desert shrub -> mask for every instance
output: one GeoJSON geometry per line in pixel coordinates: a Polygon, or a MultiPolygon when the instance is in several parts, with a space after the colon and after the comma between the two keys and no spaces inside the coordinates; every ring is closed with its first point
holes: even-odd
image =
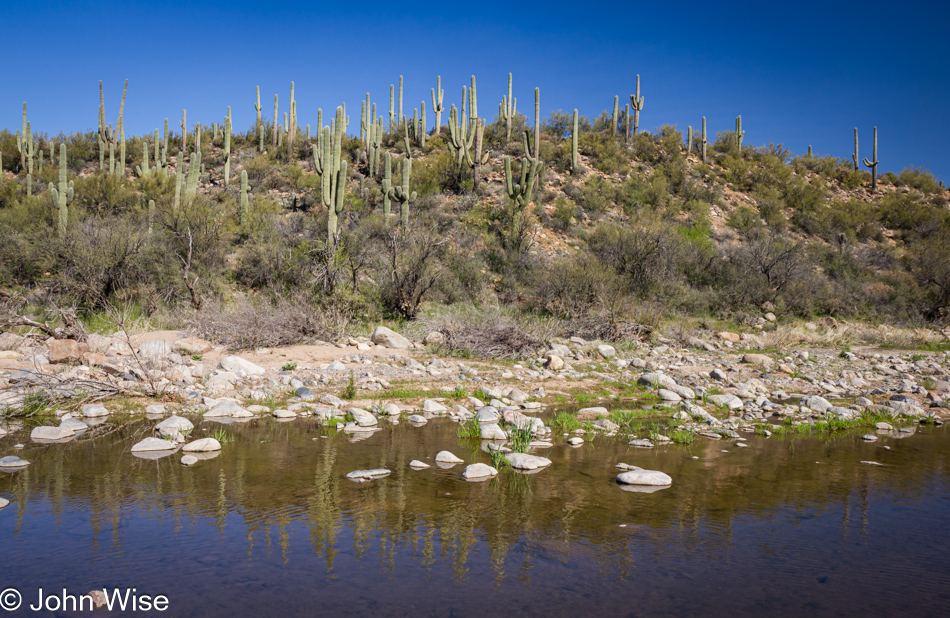
{"type": "Polygon", "coordinates": [[[584,317],[611,297],[622,293],[623,281],[615,271],[605,267],[595,255],[583,252],[553,260],[538,271],[535,289],[537,306],[550,314],[567,318],[579,318],[584,317]]]}
{"type": "Polygon", "coordinates": [[[579,136],[578,145],[579,153],[584,154],[595,169],[607,174],[621,173],[627,167],[626,156],[621,141],[614,136],[595,131],[586,133],[582,131],[579,136]]]}
{"type": "Polygon", "coordinates": [[[628,227],[615,224],[601,224],[591,234],[587,242],[591,251],[605,265],[624,278],[631,293],[644,296],[663,282],[675,279],[675,250],[676,242],[672,230],[656,225],[649,227],[628,227]]]}
{"type": "Polygon", "coordinates": [[[898,174],[898,186],[904,185],[918,190],[927,195],[941,191],[942,188],[937,180],[930,171],[922,167],[907,167],[898,174]]]}
{"type": "Polygon", "coordinates": [[[409,332],[419,337],[433,331],[441,333],[445,338],[445,348],[454,353],[487,358],[515,358],[536,352],[545,346],[545,341],[558,333],[558,321],[523,314],[513,309],[494,306],[476,307],[468,305],[455,305],[446,307],[439,307],[430,312],[418,315],[409,325],[409,332]]]}
{"type": "Polygon", "coordinates": [[[601,176],[592,175],[580,186],[571,185],[565,190],[575,203],[589,213],[603,213],[613,206],[616,199],[616,190],[613,183],[601,176]]]}
{"type": "Polygon", "coordinates": [[[756,228],[762,225],[761,219],[756,209],[747,205],[741,205],[730,212],[727,220],[727,224],[741,234],[747,234],[756,228]]]}
{"type": "Polygon", "coordinates": [[[441,228],[434,221],[417,218],[410,220],[410,228],[390,227],[379,233],[380,251],[377,268],[377,278],[379,295],[385,309],[394,315],[408,319],[415,317],[427,295],[440,284],[447,270],[442,261],[451,239],[448,229],[441,228]]]}
{"type": "Polygon", "coordinates": [[[662,211],[670,204],[670,189],[669,182],[665,176],[658,173],[651,176],[639,175],[630,175],[616,190],[616,196],[613,198],[629,217],[633,217],[641,214],[643,210],[662,211]]]}

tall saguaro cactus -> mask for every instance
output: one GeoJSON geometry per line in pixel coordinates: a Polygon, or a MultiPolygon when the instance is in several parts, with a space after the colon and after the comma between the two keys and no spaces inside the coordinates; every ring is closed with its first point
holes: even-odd
{"type": "Polygon", "coordinates": [[[420,149],[424,149],[426,141],[427,134],[426,111],[425,101],[421,101],[420,111],[420,119],[418,129],[418,140],[420,149]]]}
{"type": "Polygon", "coordinates": [[[410,191],[411,166],[412,162],[409,157],[405,157],[401,162],[400,166],[401,170],[401,186],[389,188],[393,198],[400,203],[400,220],[401,224],[404,228],[408,226],[409,214],[409,204],[415,201],[417,194],[415,191],[410,191]]]}
{"type": "Polygon", "coordinates": [[[289,123],[287,129],[288,134],[287,145],[288,150],[287,155],[290,162],[293,158],[293,145],[297,130],[296,105],[294,93],[295,82],[291,81],[290,102],[289,123]]]}
{"type": "Polygon", "coordinates": [[[262,107],[260,101],[260,87],[256,86],[256,102],[254,107],[256,112],[256,129],[258,140],[258,151],[263,153],[264,147],[264,141],[262,119],[262,107]]]}
{"type": "Polygon", "coordinates": [[[736,117],[736,125],[735,136],[737,148],[741,151],[742,147],[742,143],[744,135],[744,131],[742,129],[742,122],[741,115],[736,117]]]}
{"type": "Polygon", "coordinates": [[[701,152],[701,159],[705,164],[707,157],[707,145],[708,143],[707,136],[706,117],[702,117],[702,126],[701,145],[702,149],[701,152]]]}
{"type": "Polygon", "coordinates": [[[64,238],[66,234],[68,219],[68,205],[73,201],[74,195],[74,188],[73,181],[67,182],[67,162],[66,147],[65,143],[61,143],[59,151],[59,176],[58,189],[51,181],[48,188],[52,198],[54,206],[58,212],[58,233],[60,238],[64,238]]]}
{"type": "Polygon", "coordinates": [[[865,166],[871,169],[871,175],[872,183],[871,190],[872,192],[876,191],[877,179],[877,168],[879,161],[878,162],[877,149],[878,142],[877,135],[877,128],[875,125],[873,132],[873,143],[872,160],[870,161],[866,158],[862,159],[865,166]]]}
{"type": "Polygon", "coordinates": [[[686,152],[687,158],[692,151],[693,137],[693,130],[692,125],[688,126],[687,139],[686,152]]]}
{"type": "Polygon", "coordinates": [[[248,182],[248,176],[246,170],[242,170],[240,180],[241,184],[240,201],[240,221],[242,225],[246,225],[249,211],[248,182]]]}
{"type": "Polygon", "coordinates": [[[540,91],[537,86],[535,89],[535,111],[534,134],[534,148],[533,159],[539,159],[540,147],[540,91]]]}
{"type": "Polygon", "coordinates": [[[499,117],[504,120],[506,131],[506,144],[510,142],[511,134],[511,125],[513,117],[516,112],[516,103],[512,93],[512,73],[508,74],[508,85],[507,96],[503,98],[499,112],[499,117]]]}
{"type": "MultiPolygon", "coordinates": [[[[120,141],[119,146],[119,158],[118,175],[120,178],[124,176],[126,160],[126,144],[124,130],[124,107],[126,98],[128,83],[128,79],[126,79],[122,97],[116,130],[120,141]]],[[[115,140],[115,136],[112,138],[115,140]]]]}
{"type": "Polygon", "coordinates": [[[181,156],[183,156],[186,151],[187,147],[187,114],[186,109],[183,109],[182,122],[181,120],[180,126],[182,130],[180,149],[181,156]]]}
{"type": "Polygon", "coordinates": [[[401,74],[399,77],[399,87],[398,110],[398,120],[400,124],[405,123],[405,117],[403,111],[403,77],[401,74]]]}
{"type": "Polygon", "coordinates": [[[441,117],[443,110],[443,103],[444,91],[441,86],[441,76],[437,76],[437,86],[435,89],[431,89],[432,97],[432,108],[435,115],[435,131],[434,133],[437,137],[440,133],[441,127],[441,117]]]}
{"type": "Polygon", "coordinates": [[[855,172],[858,171],[860,162],[859,156],[858,133],[858,129],[856,126],[854,129],[854,151],[852,157],[855,172]]]}
{"type": "Polygon", "coordinates": [[[272,148],[276,149],[278,145],[278,135],[279,131],[278,120],[278,96],[276,93],[274,96],[274,113],[272,129],[272,148]]]}
{"type": "Polygon", "coordinates": [[[525,247],[520,246],[522,237],[519,230],[524,222],[526,214],[526,208],[531,199],[532,191],[542,164],[540,160],[530,156],[528,145],[528,130],[526,129],[523,135],[523,142],[525,150],[525,155],[521,163],[520,182],[515,182],[515,178],[512,172],[511,159],[509,155],[504,157],[506,185],[506,193],[509,199],[510,207],[508,214],[508,227],[506,243],[508,249],[516,249],[520,252],[524,251],[525,247]],[[517,240],[519,246],[512,246],[517,240]]]}
{"type": "Polygon", "coordinates": [[[619,96],[615,95],[614,100],[613,107],[611,124],[609,132],[612,136],[615,136],[618,130],[619,103],[619,96]]]}
{"type": "Polygon", "coordinates": [[[232,126],[231,109],[228,105],[228,112],[225,120],[224,131],[224,179],[225,187],[229,186],[231,155],[231,144],[232,126]]]}
{"type": "Polygon", "coordinates": [[[321,199],[324,206],[328,208],[328,244],[335,245],[337,238],[338,216],[343,211],[347,162],[342,160],[341,145],[344,126],[346,122],[343,107],[338,105],[332,133],[330,127],[323,127],[318,147],[314,152],[314,161],[317,171],[321,176],[321,199]]]}
{"type": "Polygon", "coordinates": [[[579,171],[578,164],[578,141],[579,137],[578,114],[578,110],[575,108],[573,112],[573,125],[571,139],[571,172],[576,175],[579,171]]]}
{"type": "Polygon", "coordinates": [[[184,191],[184,200],[185,204],[190,204],[196,199],[199,178],[201,171],[201,152],[195,149],[192,153],[189,164],[187,180],[184,191]]]}
{"type": "Polygon", "coordinates": [[[634,113],[633,133],[636,135],[639,129],[639,115],[643,108],[644,102],[644,97],[640,95],[640,77],[638,73],[636,76],[636,91],[635,95],[630,95],[630,106],[634,113]]]}
{"type": "Polygon", "coordinates": [[[384,218],[387,222],[391,212],[391,192],[392,186],[391,154],[387,151],[384,155],[384,174],[381,183],[383,198],[383,206],[384,218]]]}

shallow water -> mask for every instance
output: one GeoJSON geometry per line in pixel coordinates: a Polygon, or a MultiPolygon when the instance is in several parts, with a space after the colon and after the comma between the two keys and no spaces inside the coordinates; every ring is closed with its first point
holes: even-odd
{"type": "MultiPolygon", "coordinates": [[[[438,418],[417,429],[404,421],[358,441],[304,419],[283,424],[263,419],[225,428],[234,438],[217,457],[187,469],[179,464],[180,454],[157,460],[137,459],[128,451],[155,423],[135,420],[96,440],[82,438],[67,444],[31,445],[23,432],[0,439],[0,455],[11,454],[14,442],[28,442],[20,455],[34,463],[18,473],[0,473],[0,495],[13,503],[0,512],[0,588],[17,587],[29,603],[35,602],[37,587],[80,593],[100,587],[135,587],[139,593],[166,595],[175,616],[290,615],[479,616],[494,612],[523,616],[666,616],[935,615],[945,613],[950,596],[950,545],[942,527],[950,518],[950,433],[928,427],[909,437],[864,444],[860,431],[823,439],[747,436],[750,449],[701,438],[690,447],[630,448],[623,440],[599,438],[577,449],[562,444],[539,452],[553,460],[553,466],[531,476],[505,471],[494,481],[468,484],[459,477],[464,465],[442,470],[431,459],[444,448],[470,462],[490,460],[475,441],[458,439],[453,422],[438,418]],[[673,487],[652,493],[626,492],[614,482],[618,461],[664,471],[673,477],[673,487]],[[390,477],[360,485],[343,478],[352,469],[391,468],[390,477]],[[409,470],[412,458],[434,464],[428,471],[409,470]],[[859,464],[863,459],[884,463],[883,468],[859,464]]],[[[221,426],[204,422],[194,432],[200,437],[221,426]]]]}

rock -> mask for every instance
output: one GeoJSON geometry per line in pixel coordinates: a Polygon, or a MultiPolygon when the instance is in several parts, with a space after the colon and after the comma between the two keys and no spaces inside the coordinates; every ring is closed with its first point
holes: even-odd
{"type": "Polygon", "coordinates": [[[710,372],[710,377],[715,380],[720,381],[725,381],[728,379],[726,373],[721,370],[717,368],[710,372]]]}
{"type": "Polygon", "coordinates": [[[185,452],[193,453],[194,452],[205,452],[218,451],[222,448],[220,443],[217,439],[208,437],[210,438],[202,438],[184,445],[182,449],[185,452]]]}
{"type": "Polygon", "coordinates": [[[327,370],[334,371],[342,371],[346,369],[345,365],[339,361],[334,361],[327,366],[327,370]]]}
{"type": "Polygon", "coordinates": [[[486,480],[497,475],[498,471],[494,468],[484,463],[475,463],[466,467],[462,474],[462,478],[466,480],[486,480]]]}
{"type": "Polygon", "coordinates": [[[644,386],[669,388],[677,385],[675,380],[669,376],[665,374],[653,372],[649,372],[641,375],[637,380],[638,384],[644,386]]]}
{"type": "Polygon", "coordinates": [[[650,440],[644,439],[636,439],[629,442],[628,444],[635,447],[642,448],[654,448],[654,444],[650,440]]]}
{"type": "Polygon", "coordinates": [[[4,509],[4,508],[10,504],[11,503],[7,500],[2,498],[0,498],[0,510],[4,509]]]}
{"type": "Polygon", "coordinates": [[[297,412],[286,409],[277,409],[272,412],[272,417],[279,419],[292,419],[298,416],[297,412]]]}
{"type": "Polygon", "coordinates": [[[560,356],[554,355],[550,355],[547,359],[544,366],[548,369],[552,371],[558,371],[564,368],[564,360],[560,356]]]}
{"type": "Polygon", "coordinates": [[[617,432],[620,428],[618,424],[606,418],[600,418],[593,422],[594,427],[601,429],[608,432],[617,432]]]}
{"type": "Polygon", "coordinates": [[[28,342],[27,338],[11,332],[2,332],[0,335],[0,351],[11,351],[28,342]]]}
{"type": "Polygon", "coordinates": [[[776,322],[777,319],[774,313],[770,312],[766,312],[763,317],[769,322],[776,322]]]}
{"type": "Polygon", "coordinates": [[[337,408],[341,408],[346,405],[346,402],[340,398],[330,394],[325,394],[320,397],[320,403],[332,406],[337,408]]]}
{"type": "Polygon", "coordinates": [[[561,344],[551,344],[550,348],[544,352],[543,357],[558,356],[562,358],[570,358],[573,354],[571,350],[568,346],[561,344]]]}
{"type": "Polygon", "coordinates": [[[407,417],[407,420],[411,423],[415,425],[422,425],[427,423],[429,421],[424,416],[416,414],[407,417]]]}
{"type": "Polygon", "coordinates": [[[518,389],[514,388],[508,393],[508,397],[513,403],[520,404],[526,402],[529,396],[525,393],[518,389]]]}
{"type": "Polygon", "coordinates": [[[427,345],[436,344],[444,344],[446,341],[445,335],[438,331],[430,331],[422,340],[423,344],[427,345]]]}
{"type": "Polygon", "coordinates": [[[74,418],[65,418],[60,422],[60,427],[65,428],[70,430],[74,433],[87,430],[89,426],[85,423],[78,419],[74,418]]]}
{"type": "Polygon", "coordinates": [[[42,441],[47,440],[51,441],[62,440],[73,437],[75,433],[73,430],[61,426],[57,427],[47,426],[38,426],[33,429],[31,433],[31,440],[36,441],[42,441]]]}
{"type": "Polygon", "coordinates": [[[413,460],[409,463],[409,467],[413,469],[418,470],[430,468],[430,465],[418,460],[413,460]]]}
{"type": "Polygon", "coordinates": [[[370,470],[358,470],[351,472],[346,475],[346,478],[353,481],[361,483],[383,478],[391,474],[391,471],[387,469],[372,469],[370,470]]]}
{"type": "Polygon", "coordinates": [[[612,346],[604,344],[605,345],[598,345],[597,348],[598,353],[601,357],[605,359],[609,359],[616,356],[616,349],[612,346]]]}
{"type": "Polygon", "coordinates": [[[139,356],[148,359],[160,359],[165,357],[172,353],[172,348],[167,342],[161,339],[154,339],[142,343],[139,347],[138,352],[139,356]]]}
{"type": "Polygon", "coordinates": [[[174,415],[160,422],[156,427],[159,432],[166,431],[180,433],[187,432],[193,430],[194,426],[192,422],[185,418],[174,415]]]}
{"type": "Polygon", "coordinates": [[[305,387],[297,388],[295,392],[298,397],[304,401],[312,401],[317,399],[317,394],[309,388],[305,387]]]}
{"type": "Polygon", "coordinates": [[[436,463],[445,463],[454,464],[463,463],[464,461],[456,456],[452,453],[448,451],[440,451],[435,458],[436,463]]]}
{"type": "Polygon", "coordinates": [[[0,468],[22,468],[30,465],[30,462],[19,457],[15,456],[6,456],[0,459],[0,468]]]}
{"type": "Polygon", "coordinates": [[[498,410],[491,406],[484,406],[476,411],[475,418],[480,422],[497,422],[500,417],[498,410]]]}
{"type": "Polygon", "coordinates": [[[371,335],[371,339],[374,344],[393,349],[407,349],[411,347],[411,343],[408,339],[401,335],[384,326],[377,326],[371,335]]]}
{"type": "Polygon", "coordinates": [[[604,407],[586,407],[577,411],[576,418],[579,420],[594,420],[602,417],[609,416],[609,411],[604,407]]]}
{"type": "Polygon", "coordinates": [[[884,466],[881,463],[873,461],[860,461],[859,463],[861,464],[875,466],[884,466]]]}
{"type": "Polygon", "coordinates": [[[884,422],[879,422],[875,424],[876,429],[881,430],[890,431],[894,429],[893,426],[888,423],[884,422]]]}
{"type": "Polygon", "coordinates": [[[402,413],[400,408],[397,404],[389,403],[384,406],[383,411],[390,416],[398,416],[402,413]]]}
{"type": "Polygon", "coordinates": [[[635,470],[629,470],[618,475],[616,479],[618,483],[632,485],[659,486],[667,486],[672,484],[672,478],[664,473],[659,471],[640,469],[635,470]]]}
{"type": "Polygon", "coordinates": [[[862,440],[869,442],[877,441],[878,439],[879,438],[875,435],[871,434],[866,434],[862,436],[862,440]]]}
{"type": "Polygon", "coordinates": [[[86,404],[81,407],[81,411],[84,417],[88,417],[90,418],[107,416],[111,413],[101,404],[86,404]]]}
{"type": "Polygon", "coordinates": [[[717,337],[723,340],[728,342],[735,343],[740,341],[740,335],[727,331],[717,333],[717,337]]]}
{"type": "Polygon", "coordinates": [[[166,412],[165,406],[160,404],[153,404],[146,407],[146,414],[151,415],[164,415],[166,412]]]}
{"type": "Polygon", "coordinates": [[[507,440],[507,435],[503,429],[496,423],[483,423],[480,428],[480,437],[484,440],[507,440]]]}
{"type": "Polygon", "coordinates": [[[823,317],[816,321],[819,327],[830,329],[834,329],[838,328],[838,324],[835,318],[831,317],[823,317]]]}
{"type": "Polygon", "coordinates": [[[426,412],[437,414],[441,414],[447,412],[447,407],[437,401],[430,399],[426,399],[423,403],[422,410],[426,412]]]}
{"type": "Polygon", "coordinates": [[[196,456],[192,455],[184,455],[180,461],[181,465],[186,466],[191,466],[196,464],[200,460],[196,456]]]}
{"type": "Polygon", "coordinates": [[[177,443],[154,437],[149,437],[139,442],[132,447],[131,452],[135,453],[140,452],[163,451],[173,450],[177,448],[177,443]]]}
{"type": "Polygon", "coordinates": [[[259,375],[266,373],[264,369],[249,361],[238,356],[232,355],[224,358],[220,363],[220,367],[226,371],[242,377],[246,376],[259,375]]]}
{"type": "Polygon", "coordinates": [[[580,437],[576,436],[568,439],[567,441],[570,445],[575,446],[576,446],[580,445],[584,443],[584,439],[580,437]]]}
{"type": "Polygon", "coordinates": [[[351,415],[356,423],[361,427],[372,427],[377,425],[377,419],[372,413],[356,407],[347,409],[347,414],[351,415]]]}
{"type": "Polygon", "coordinates": [[[195,337],[179,338],[173,342],[171,347],[173,352],[188,356],[201,355],[211,351],[212,347],[211,343],[200,338],[195,337]]]}
{"type": "Polygon", "coordinates": [[[741,362],[754,365],[765,368],[771,367],[774,361],[768,356],[764,354],[757,354],[752,353],[743,355],[741,362]]]}
{"type": "Polygon", "coordinates": [[[670,390],[661,388],[657,393],[660,398],[665,401],[680,402],[683,398],[676,393],[670,390]]]}
{"type": "Polygon", "coordinates": [[[744,407],[743,401],[734,395],[728,394],[723,394],[719,395],[711,395],[707,397],[708,401],[717,406],[729,408],[729,410],[740,409],[744,407]]]}
{"type": "Polygon", "coordinates": [[[65,340],[53,340],[48,343],[48,353],[47,357],[50,363],[54,364],[63,363],[76,363],[80,362],[82,355],[88,351],[88,345],[70,339],[65,340]]]}
{"type": "Polygon", "coordinates": [[[523,453],[510,453],[505,456],[512,468],[520,470],[536,470],[551,465],[551,460],[544,457],[523,453]]]}
{"type": "Polygon", "coordinates": [[[223,417],[239,417],[253,414],[246,410],[234,401],[225,400],[218,403],[202,415],[206,418],[223,417]]]}
{"type": "Polygon", "coordinates": [[[818,412],[822,412],[827,410],[832,407],[832,404],[825,399],[819,396],[805,396],[800,401],[800,405],[811,409],[818,412]]]}

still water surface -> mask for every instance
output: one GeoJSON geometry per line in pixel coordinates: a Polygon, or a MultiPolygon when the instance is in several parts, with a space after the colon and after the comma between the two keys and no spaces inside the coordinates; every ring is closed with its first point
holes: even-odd
{"type": "MultiPolygon", "coordinates": [[[[139,593],[167,595],[175,616],[361,615],[366,616],[480,616],[500,612],[516,616],[929,616],[950,614],[950,546],[946,531],[950,516],[950,435],[942,428],[923,428],[910,437],[862,443],[861,431],[824,438],[759,437],[748,434],[750,449],[701,438],[690,447],[632,448],[620,439],[600,439],[576,449],[563,444],[540,452],[554,461],[551,467],[531,476],[505,471],[491,482],[468,483],[459,478],[464,465],[442,470],[431,459],[444,448],[470,462],[490,462],[477,441],[459,440],[453,422],[436,418],[420,429],[403,422],[358,441],[304,419],[280,424],[268,419],[226,427],[234,439],[217,457],[184,469],[179,454],[153,461],[132,457],[130,449],[155,423],[135,420],[96,440],[87,435],[67,444],[31,445],[18,454],[34,463],[18,473],[0,473],[0,495],[13,503],[0,512],[0,588],[14,586],[32,603],[38,587],[81,593],[99,587],[135,587],[139,593]],[[613,481],[618,461],[664,471],[675,480],[671,488],[652,493],[626,492],[613,481]],[[346,472],[378,466],[393,470],[390,477],[362,485],[344,479],[346,472]],[[409,470],[412,458],[434,463],[428,471],[409,470]],[[861,465],[862,459],[885,463],[884,468],[861,465]]],[[[0,455],[12,454],[12,443],[29,441],[26,431],[0,439],[0,455]]],[[[195,423],[198,438],[221,426],[195,423]]]]}

